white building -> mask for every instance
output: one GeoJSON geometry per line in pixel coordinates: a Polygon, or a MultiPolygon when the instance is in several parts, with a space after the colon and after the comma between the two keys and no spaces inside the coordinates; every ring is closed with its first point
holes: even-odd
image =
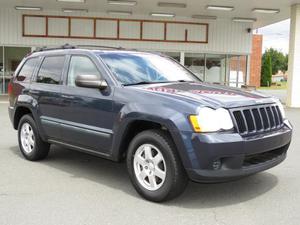
{"type": "Polygon", "coordinates": [[[77,45],[90,45],[121,46],[127,48],[142,49],[163,52],[173,57],[188,67],[206,81],[220,83],[235,86],[246,84],[249,79],[249,56],[251,52],[252,30],[291,17],[292,21],[290,67],[290,83],[289,106],[300,106],[300,94],[295,94],[296,84],[300,85],[300,67],[294,62],[300,55],[297,44],[300,40],[296,24],[300,15],[300,5],[291,6],[298,1],[290,0],[248,1],[244,0],[235,1],[199,0],[80,0],[52,0],[44,1],[0,0],[0,54],[1,92],[5,94],[8,79],[24,55],[30,52],[32,48],[43,46],[55,46],[67,43],[77,45]]]}

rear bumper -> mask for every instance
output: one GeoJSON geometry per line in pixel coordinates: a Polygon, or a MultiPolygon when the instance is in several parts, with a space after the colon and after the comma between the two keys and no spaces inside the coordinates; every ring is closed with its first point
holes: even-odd
{"type": "Polygon", "coordinates": [[[14,119],[13,121],[14,114],[14,110],[15,112],[14,107],[10,106],[8,108],[8,112],[11,123],[14,125],[14,119]]]}
{"type": "Polygon", "coordinates": [[[192,168],[186,168],[188,174],[191,180],[199,182],[213,182],[224,181],[249,175],[272,168],[282,162],[286,157],[286,153],[290,144],[292,135],[292,129],[288,121],[286,121],[286,125],[279,130],[269,133],[248,137],[243,137],[236,133],[228,134],[224,133],[204,134],[193,134],[191,138],[193,153],[192,168]]]}

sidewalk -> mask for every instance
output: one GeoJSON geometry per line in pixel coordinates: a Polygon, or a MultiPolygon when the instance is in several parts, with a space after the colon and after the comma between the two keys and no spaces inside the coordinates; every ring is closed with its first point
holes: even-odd
{"type": "Polygon", "coordinates": [[[8,102],[8,95],[1,95],[0,93],[0,103],[8,102]]]}

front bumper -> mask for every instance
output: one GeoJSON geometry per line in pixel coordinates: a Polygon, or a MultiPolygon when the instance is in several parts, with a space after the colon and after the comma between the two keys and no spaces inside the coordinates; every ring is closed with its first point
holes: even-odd
{"type": "Polygon", "coordinates": [[[188,174],[191,180],[199,182],[215,182],[224,181],[249,175],[274,167],[283,161],[286,157],[287,150],[291,141],[292,133],[292,129],[288,121],[286,121],[286,125],[280,129],[272,132],[249,137],[243,137],[236,133],[222,133],[200,134],[193,134],[191,138],[191,143],[193,150],[193,154],[190,154],[192,168],[186,168],[188,174]]]}

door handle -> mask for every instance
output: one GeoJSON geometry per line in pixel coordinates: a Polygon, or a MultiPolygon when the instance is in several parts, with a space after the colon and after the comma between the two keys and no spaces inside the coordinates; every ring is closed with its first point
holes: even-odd
{"type": "Polygon", "coordinates": [[[69,99],[75,99],[75,97],[74,96],[66,95],[61,95],[62,98],[69,99]]]}
{"type": "Polygon", "coordinates": [[[29,90],[29,93],[34,94],[39,94],[41,92],[37,90],[29,90]]]}

